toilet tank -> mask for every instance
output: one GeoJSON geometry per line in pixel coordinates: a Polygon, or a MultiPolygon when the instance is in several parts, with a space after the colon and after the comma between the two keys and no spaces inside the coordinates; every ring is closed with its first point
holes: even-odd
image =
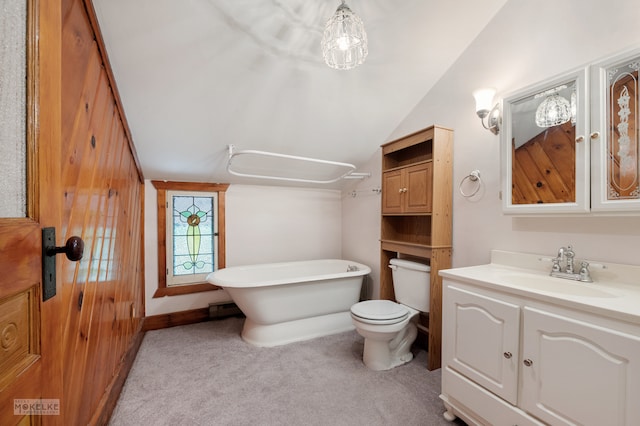
{"type": "Polygon", "coordinates": [[[389,265],[392,270],[392,275],[395,297],[397,302],[422,312],[429,312],[430,286],[430,266],[420,263],[403,259],[392,258],[389,265]]]}

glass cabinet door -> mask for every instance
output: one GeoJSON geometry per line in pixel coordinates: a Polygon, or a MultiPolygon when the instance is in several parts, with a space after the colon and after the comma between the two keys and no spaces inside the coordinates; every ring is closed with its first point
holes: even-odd
{"type": "Polygon", "coordinates": [[[640,66],[640,48],[632,51],[607,59],[593,65],[591,70],[592,82],[591,131],[590,137],[592,149],[591,210],[605,212],[623,212],[640,210],[640,156],[638,123],[639,119],[638,100],[638,70],[640,66]]]}

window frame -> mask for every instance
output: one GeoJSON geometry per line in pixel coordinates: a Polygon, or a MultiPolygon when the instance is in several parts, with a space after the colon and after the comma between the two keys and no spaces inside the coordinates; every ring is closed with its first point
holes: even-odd
{"type": "Polygon", "coordinates": [[[158,246],[158,288],[154,293],[153,298],[194,293],[221,289],[219,287],[203,281],[190,284],[167,286],[167,236],[172,234],[168,231],[167,216],[167,204],[168,200],[167,193],[173,191],[189,192],[194,194],[202,192],[217,193],[217,208],[218,234],[217,261],[218,269],[224,268],[226,264],[225,210],[225,193],[230,184],[163,181],[151,181],[157,192],[157,224],[158,246]]]}

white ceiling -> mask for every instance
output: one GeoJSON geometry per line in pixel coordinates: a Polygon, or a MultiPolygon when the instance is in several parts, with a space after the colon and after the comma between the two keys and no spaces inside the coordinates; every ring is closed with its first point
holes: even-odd
{"type": "Polygon", "coordinates": [[[324,25],[340,3],[335,0],[93,0],[110,61],[145,178],[188,181],[258,183],[231,175],[226,170],[229,143],[237,150],[259,150],[361,165],[365,163],[452,64],[507,0],[350,0],[346,3],[363,20],[369,41],[369,55],[364,64],[354,70],[342,71],[331,69],[323,63],[320,45],[324,25]]]}

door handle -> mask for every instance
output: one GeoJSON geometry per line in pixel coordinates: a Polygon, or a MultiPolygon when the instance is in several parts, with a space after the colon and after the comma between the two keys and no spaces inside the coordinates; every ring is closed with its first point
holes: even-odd
{"type": "Polygon", "coordinates": [[[66,242],[65,246],[57,247],[46,247],[46,256],[54,256],[57,254],[64,253],[69,260],[73,261],[77,261],[81,260],[83,255],[84,249],[84,241],[80,237],[76,236],[71,236],[66,242]]]}
{"type": "Polygon", "coordinates": [[[56,247],[55,227],[42,228],[42,292],[43,301],[50,299],[56,295],[56,254],[64,253],[69,260],[74,261],[78,261],[82,259],[84,248],[84,242],[80,237],[74,236],[70,237],[66,242],[64,246],[56,247]]]}

